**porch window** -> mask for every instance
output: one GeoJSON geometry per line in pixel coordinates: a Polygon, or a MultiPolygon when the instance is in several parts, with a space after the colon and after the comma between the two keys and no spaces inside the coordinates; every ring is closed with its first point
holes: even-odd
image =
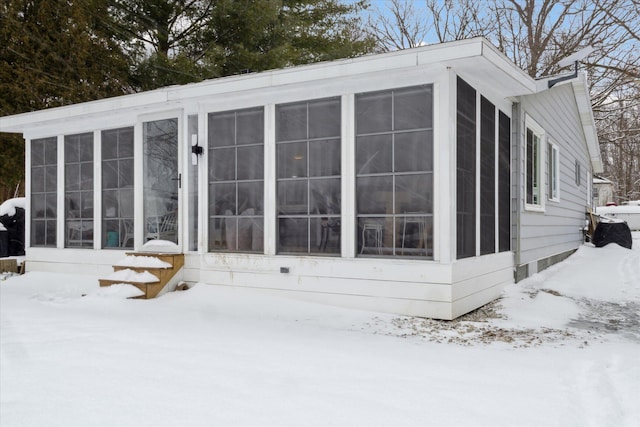
{"type": "Polygon", "coordinates": [[[278,253],[288,253],[340,254],[341,177],[341,103],[339,98],[325,99],[277,105],[276,111],[277,201],[278,253]]]}
{"type": "Polygon", "coordinates": [[[65,171],[65,247],[72,248],[93,248],[94,232],[94,198],[93,191],[94,187],[93,138],[93,133],[65,136],[64,143],[65,171]]]}
{"type": "Polygon", "coordinates": [[[550,142],[547,145],[548,165],[547,163],[548,171],[548,198],[553,201],[559,201],[559,186],[560,182],[559,171],[559,150],[557,146],[550,142]]]}
{"type": "Polygon", "coordinates": [[[407,256],[433,258],[433,85],[425,85],[399,89],[359,94],[355,98],[356,118],[356,146],[357,250],[360,255],[407,256]]]}
{"type": "Polygon", "coordinates": [[[132,127],[103,131],[101,136],[102,144],[102,215],[103,219],[102,234],[102,248],[132,248],[134,243],[134,193],[133,189],[134,175],[134,131],[132,127]]]}
{"type": "Polygon", "coordinates": [[[475,256],[476,252],[476,132],[476,90],[463,80],[458,77],[457,82],[457,96],[456,133],[457,137],[456,146],[456,185],[457,195],[456,204],[457,208],[456,217],[456,233],[457,237],[456,248],[458,259],[475,256]]]}
{"type": "Polygon", "coordinates": [[[212,113],[208,117],[209,171],[209,250],[213,251],[262,253],[264,248],[264,111],[261,107],[250,109],[212,113]]]}
{"type": "Polygon", "coordinates": [[[489,100],[482,96],[481,97],[480,143],[480,251],[481,255],[489,254],[495,252],[495,223],[496,213],[495,198],[496,194],[495,185],[496,176],[495,169],[496,135],[496,123],[495,107],[489,100]]]}
{"type": "Polygon", "coordinates": [[[526,207],[532,210],[540,210],[543,208],[541,196],[542,184],[541,167],[542,151],[544,135],[542,128],[539,126],[527,116],[526,139],[526,207]]]}
{"type": "Polygon", "coordinates": [[[32,247],[56,247],[57,211],[57,137],[40,139],[31,140],[31,224],[30,243],[32,247]]]}
{"type": "Polygon", "coordinates": [[[510,135],[511,131],[511,119],[501,111],[499,113],[499,143],[498,153],[499,157],[498,172],[498,224],[499,232],[498,236],[499,248],[499,252],[509,251],[510,247],[511,237],[510,233],[511,229],[511,183],[510,179],[511,175],[511,139],[510,135]]]}

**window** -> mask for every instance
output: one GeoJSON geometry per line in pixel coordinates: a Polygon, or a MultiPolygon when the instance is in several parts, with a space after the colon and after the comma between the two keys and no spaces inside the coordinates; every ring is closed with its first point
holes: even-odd
{"type": "Polygon", "coordinates": [[[555,201],[559,201],[559,186],[560,182],[559,171],[559,150],[557,146],[549,142],[547,145],[548,167],[548,196],[549,200],[555,201]]]}
{"type": "Polygon", "coordinates": [[[86,133],[77,135],[65,136],[64,143],[65,171],[65,247],[74,248],[93,248],[93,219],[94,209],[93,192],[94,182],[93,171],[94,167],[93,158],[93,133],[86,133]]]}
{"type": "Polygon", "coordinates": [[[341,105],[339,97],[319,100],[280,105],[276,106],[277,203],[278,253],[295,253],[340,254],[341,174],[341,105]]]}
{"type": "Polygon", "coordinates": [[[134,131],[132,127],[103,131],[101,135],[102,155],[102,248],[132,248],[134,243],[134,216],[133,212],[134,200],[133,184],[134,180],[134,131]]]}
{"type": "Polygon", "coordinates": [[[456,167],[457,211],[456,215],[457,253],[457,258],[460,259],[476,255],[476,120],[476,90],[459,77],[457,83],[457,106],[456,123],[457,139],[456,143],[457,149],[456,167]]]}
{"type": "Polygon", "coordinates": [[[263,253],[264,243],[264,113],[262,107],[256,108],[214,113],[208,115],[209,170],[209,250],[214,251],[263,253]]]}
{"type": "Polygon", "coordinates": [[[576,186],[580,186],[581,184],[581,165],[579,161],[577,159],[575,162],[575,180],[576,186]]]}
{"type": "Polygon", "coordinates": [[[495,184],[495,178],[496,126],[495,106],[489,101],[481,95],[480,149],[480,251],[481,255],[487,254],[495,252],[495,224],[496,212],[495,199],[496,195],[495,184]]]}
{"type": "Polygon", "coordinates": [[[426,85],[414,87],[356,95],[356,177],[358,253],[364,255],[411,256],[433,258],[433,86],[426,85]]]}
{"type": "Polygon", "coordinates": [[[543,207],[543,202],[541,198],[542,181],[541,170],[541,160],[544,135],[543,130],[527,116],[526,139],[526,207],[530,209],[539,209],[543,207]]]}
{"type": "Polygon", "coordinates": [[[510,165],[511,155],[510,147],[511,141],[510,135],[511,129],[511,122],[509,117],[501,111],[499,114],[499,147],[498,151],[499,155],[498,176],[498,202],[499,252],[509,251],[511,238],[510,234],[511,228],[511,222],[510,218],[511,210],[511,197],[510,193],[511,187],[510,179],[511,173],[510,165]]]}
{"type": "Polygon", "coordinates": [[[56,247],[57,209],[57,137],[31,140],[31,246],[38,247],[56,247]]]}

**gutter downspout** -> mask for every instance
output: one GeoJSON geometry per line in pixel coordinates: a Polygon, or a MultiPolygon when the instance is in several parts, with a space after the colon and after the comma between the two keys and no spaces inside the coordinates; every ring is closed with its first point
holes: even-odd
{"type": "Polygon", "coordinates": [[[522,175],[521,171],[523,163],[522,162],[521,136],[522,122],[522,110],[520,102],[514,102],[512,109],[513,124],[512,133],[512,141],[515,141],[515,167],[514,169],[516,173],[515,182],[516,187],[514,196],[515,200],[514,208],[515,210],[515,262],[516,269],[515,274],[521,263],[521,219],[522,175]]]}

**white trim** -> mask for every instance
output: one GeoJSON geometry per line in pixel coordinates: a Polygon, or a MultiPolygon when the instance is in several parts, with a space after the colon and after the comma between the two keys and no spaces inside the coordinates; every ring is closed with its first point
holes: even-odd
{"type": "Polygon", "coordinates": [[[547,185],[547,197],[549,201],[556,202],[560,202],[560,151],[559,146],[552,141],[551,138],[547,138],[547,146],[551,146],[552,160],[554,164],[552,166],[549,162],[549,152],[547,152],[547,164],[548,180],[548,184],[555,182],[555,195],[553,192],[549,192],[549,185],[547,185]],[[552,173],[555,169],[555,176],[552,175],[552,173]]]}
{"type": "Polygon", "coordinates": [[[545,203],[544,190],[546,185],[545,174],[542,169],[544,162],[546,150],[546,135],[544,130],[532,117],[525,113],[525,122],[523,139],[524,141],[524,157],[525,161],[524,166],[524,205],[526,211],[541,212],[545,212],[545,203]],[[529,129],[533,130],[534,136],[539,136],[539,148],[536,161],[537,165],[538,181],[538,195],[539,203],[535,204],[531,204],[527,203],[527,197],[529,193],[527,178],[528,172],[527,168],[528,162],[527,143],[527,130],[529,129]]]}
{"type": "Polygon", "coordinates": [[[64,135],[57,135],[57,184],[56,193],[57,197],[56,220],[56,247],[59,249],[64,249],[65,241],[64,243],[65,231],[65,199],[64,201],[65,193],[65,166],[64,162],[65,158],[64,147],[64,135]]]}
{"type": "Polygon", "coordinates": [[[349,236],[356,236],[356,174],[355,170],[356,160],[355,135],[355,93],[350,93],[341,97],[341,125],[342,129],[341,146],[341,234],[341,258],[355,258],[357,251],[357,239],[349,236]]]}
{"type": "Polygon", "coordinates": [[[276,139],[275,122],[276,118],[275,109],[275,104],[268,104],[264,106],[265,119],[264,120],[264,132],[265,136],[264,143],[264,159],[265,163],[264,172],[264,242],[264,255],[276,255],[277,251],[277,227],[276,223],[277,219],[277,203],[276,180],[277,176],[276,165],[276,139]]]}
{"type": "Polygon", "coordinates": [[[94,186],[93,190],[94,194],[93,199],[94,197],[93,233],[94,249],[101,249],[102,245],[102,173],[102,148],[101,130],[95,130],[93,133],[93,140],[94,186]]]}

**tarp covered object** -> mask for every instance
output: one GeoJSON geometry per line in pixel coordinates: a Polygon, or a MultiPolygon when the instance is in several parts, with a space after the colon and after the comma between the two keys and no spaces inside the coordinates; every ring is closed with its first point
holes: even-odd
{"type": "Polygon", "coordinates": [[[603,247],[610,243],[615,243],[623,247],[630,249],[632,248],[632,235],[629,226],[623,221],[616,222],[600,221],[596,228],[591,242],[597,247],[603,247]]]}

